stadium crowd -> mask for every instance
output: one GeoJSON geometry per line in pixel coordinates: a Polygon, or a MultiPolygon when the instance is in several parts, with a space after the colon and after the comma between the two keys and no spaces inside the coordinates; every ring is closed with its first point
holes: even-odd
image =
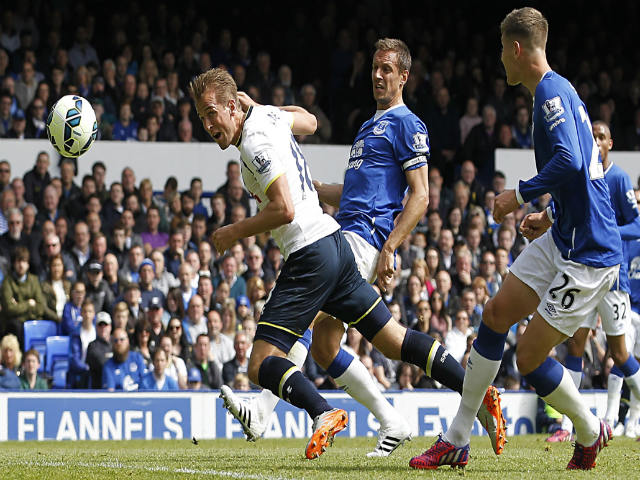
{"type": "MultiPolygon", "coordinates": [[[[56,321],[58,334],[72,338],[66,383],[69,388],[146,389],[217,389],[224,383],[241,390],[252,389],[246,373],[256,322],[284,261],[277,245],[266,235],[236,243],[225,257],[218,257],[209,239],[214,229],[252,215],[252,205],[240,178],[239,163],[230,161],[225,185],[214,186],[194,177],[187,187],[169,176],[160,195],[148,179],[138,180],[133,168],[124,168],[119,182],[104,184],[108,161],[94,163],[91,174],[77,179],[74,161],[61,158],[57,177],[48,154],[42,151],[23,178],[11,176],[11,163],[30,159],[0,160],[0,388],[42,389],[48,382],[36,374],[43,360],[33,348],[25,351],[23,323],[31,319],[56,321]],[[131,382],[114,372],[125,363],[131,382]]],[[[0,28],[0,135],[9,138],[44,138],[46,119],[56,99],[69,92],[87,97],[97,111],[101,140],[209,142],[185,89],[190,78],[212,66],[226,65],[240,87],[260,102],[277,105],[298,103],[318,117],[318,131],[314,136],[298,138],[299,143],[349,143],[358,127],[374,110],[367,64],[373,41],[389,27],[390,2],[372,1],[365,7],[347,6],[355,21],[343,23],[335,2],[328,2],[314,24],[311,9],[297,8],[282,43],[226,29],[212,30],[191,4],[180,14],[161,2],[150,16],[137,1],[105,14],[108,22],[95,22],[100,11],[87,11],[83,5],[72,20],[60,9],[44,8],[44,2],[25,1],[1,12],[0,28]],[[317,45],[318,59],[308,56],[309,45],[317,45]],[[317,23],[319,38],[308,30],[317,23]]],[[[430,133],[429,210],[397,254],[397,273],[390,290],[383,297],[397,321],[438,338],[464,366],[486,301],[496,293],[510,265],[528,243],[516,227],[527,212],[545,208],[550,198],[544,196],[496,225],[491,213],[495,196],[504,189],[505,176],[494,170],[494,148],[531,148],[531,99],[524,89],[508,89],[491,45],[498,45],[496,32],[479,32],[455,15],[442,15],[441,7],[424,6],[433,15],[415,16],[401,9],[393,14],[415,56],[404,100],[425,122],[430,133]],[[456,41],[445,49],[446,36],[453,31],[456,41]]],[[[607,38],[587,39],[582,58],[567,54],[579,35],[572,25],[554,50],[552,65],[571,76],[592,117],[609,123],[617,149],[640,150],[640,75],[620,60],[616,49],[600,58],[594,51],[607,38]]],[[[413,366],[386,359],[353,329],[348,329],[344,345],[366,365],[382,390],[440,387],[413,366]]],[[[612,364],[601,329],[591,334],[585,354],[583,388],[603,388],[612,364]]],[[[527,322],[524,318],[510,336],[497,384],[508,389],[526,388],[515,365],[514,347],[527,322]]],[[[336,388],[330,377],[309,358],[304,370],[319,388],[336,388]]],[[[565,353],[561,345],[554,353],[561,361],[565,353]]]]}

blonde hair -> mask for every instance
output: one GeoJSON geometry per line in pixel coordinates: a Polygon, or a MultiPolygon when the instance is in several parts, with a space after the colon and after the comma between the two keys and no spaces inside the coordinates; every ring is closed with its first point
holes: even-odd
{"type": "Polygon", "coordinates": [[[215,93],[216,99],[219,104],[224,105],[231,99],[237,100],[237,86],[232,76],[224,68],[213,68],[195,77],[190,83],[188,88],[190,94],[195,102],[208,90],[212,88],[215,93]]]}
{"type": "Polygon", "coordinates": [[[512,39],[516,39],[522,42],[526,46],[530,48],[540,48],[544,50],[547,41],[548,31],[548,22],[541,12],[531,7],[523,7],[525,8],[515,9],[506,15],[500,26],[501,34],[512,39]]]}
{"type": "Polygon", "coordinates": [[[377,40],[374,46],[376,51],[392,51],[396,53],[396,63],[400,71],[410,71],[411,67],[412,61],[409,49],[403,41],[398,39],[384,38],[377,40]]]}
{"type": "Polygon", "coordinates": [[[14,351],[15,361],[15,365],[21,365],[22,361],[22,354],[17,337],[13,334],[6,334],[2,339],[0,343],[0,351],[4,351],[5,349],[9,349],[14,351]]]}

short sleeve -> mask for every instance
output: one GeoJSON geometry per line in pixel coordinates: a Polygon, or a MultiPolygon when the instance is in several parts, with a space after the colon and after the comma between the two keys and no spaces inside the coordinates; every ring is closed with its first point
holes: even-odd
{"type": "MultiPolygon", "coordinates": [[[[265,132],[255,132],[248,135],[243,145],[242,157],[244,165],[252,174],[259,186],[262,192],[266,193],[268,189],[275,180],[285,173],[285,168],[276,147],[265,132]]],[[[253,192],[252,193],[257,194],[260,192],[253,192]]]]}
{"type": "Polygon", "coordinates": [[[621,199],[621,207],[625,225],[635,220],[640,214],[637,203],[634,190],[628,175],[624,174],[620,177],[621,187],[621,192],[624,192],[625,199],[621,199]]]}
{"type": "Polygon", "coordinates": [[[412,170],[426,165],[430,156],[430,150],[428,133],[425,125],[416,115],[407,115],[401,119],[398,131],[394,140],[394,151],[396,159],[400,164],[404,171],[412,170]]]}

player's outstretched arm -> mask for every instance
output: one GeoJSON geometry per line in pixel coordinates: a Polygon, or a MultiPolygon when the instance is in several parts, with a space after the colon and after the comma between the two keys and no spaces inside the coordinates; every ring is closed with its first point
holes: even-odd
{"type": "Polygon", "coordinates": [[[236,223],[222,227],[216,230],[213,235],[213,240],[216,250],[221,254],[231,247],[236,240],[272,230],[281,226],[292,222],[295,215],[295,209],[291,196],[287,180],[286,175],[282,174],[270,185],[266,192],[269,201],[265,208],[252,217],[247,218],[236,223]]]}
{"type": "Polygon", "coordinates": [[[315,116],[302,107],[292,105],[288,106],[279,107],[281,110],[289,112],[293,114],[293,123],[291,126],[292,133],[295,135],[310,135],[314,134],[317,128],[317,120],[315,116]]]}
{"type": "Polygon", "coordinates": [[[404,208],[396,220],[396,225],[390,234],[381,251],[377,267],[378,285],[385,293],[389,286],[394,273],[394,252],[411,232],[425,213],[428,206],[428,166],[424,166],[411,170],[405,172],[409,189],[406,203],[404,208]]]}
{"type": "Polygon", "coordinates": [[[317,180],[313,180],[313,184],[316,191],[321,202],[325,203],[339,209],[343,188],[343,184],[326,184],[317,180]]]}

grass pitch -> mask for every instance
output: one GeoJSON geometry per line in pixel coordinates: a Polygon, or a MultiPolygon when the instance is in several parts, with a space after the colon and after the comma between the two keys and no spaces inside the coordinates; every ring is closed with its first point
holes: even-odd
{"type": "Polygon", "coordinates": [[[465,470],[458,470],[442,467],[435,471],[415,471],[408,467],[408,459],[422,451],[433,442],[433,438],[418,438],[398,449],[391,457],[370,459],[365,456],[375,445],[375,438],[342,438],[338,435],[332,448],[318,459],[311,461],[304,459],[305,440],[261,440],[254,445],[239,439],[199,441],[197,445],[188,440],[77,442],[8,442],[0,446],[1,479],[155,479],[209,479],[214,478],[264,480],[287,479],[331,479],[350,480],[428,478],[445,479],[462,477],[497,480],[517,478],[532,480],[572,478],[587,478],[628,479],[639,478],[640,442],[625,438],[615,438],[599,456],[597,468],[590,472],[569,472],[564,469],[574,451],[570,443],[546,444],[543,435],[513,436],[500,458],[494,455],[486,438],[472,438],[470,463],[465,470]]]}

